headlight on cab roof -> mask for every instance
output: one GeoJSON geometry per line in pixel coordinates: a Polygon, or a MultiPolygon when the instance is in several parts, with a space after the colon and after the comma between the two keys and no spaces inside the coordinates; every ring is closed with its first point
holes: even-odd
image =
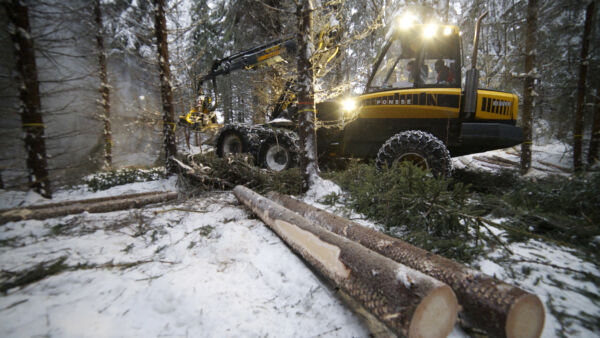
{"type": "Polygon", "coordinates": [[[357,103],[355,99],[353,98],[346,98],[341,101],[341,106],[344,112],[350,112],[354,111],[357,107],[357,103]]]}

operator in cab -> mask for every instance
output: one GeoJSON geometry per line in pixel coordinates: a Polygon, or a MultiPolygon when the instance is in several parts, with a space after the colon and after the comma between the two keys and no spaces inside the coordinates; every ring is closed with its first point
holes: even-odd
{"type": "Polygon", "coordinates": [[[437,79],[437,84],[449,84],[453,82],[454,81],[454,77],[449,67],[445,65],[444,60],[440,59],[435,62],[435,69],[438,74],[437,79]]]}

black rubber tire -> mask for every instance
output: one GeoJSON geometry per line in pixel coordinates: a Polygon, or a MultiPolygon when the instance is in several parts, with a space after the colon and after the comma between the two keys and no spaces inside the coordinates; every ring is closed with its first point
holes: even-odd
{"type": "Polygon", "coordinates": [[[248,152],[248,145],[247,138],[241,133],[235,130],[230,130],[220,134],[216,143],[216,152],[219,157],[223,157],[229,154],[238,153],[244,153],[248,152]],[[232,146],[235,139],[239,145],[234,149],[228,149],[228,145],[232,146]]]}
{"type": "Polygon", "coordinates": [[[447,148],[443,142],[431,134],[423,131],[412,130],[402,132],[395,135],[386,141],[380,149],[377,155],[376,165],[379,170],[385,166],[390,167],[397,161],[407,160],[412,162],[431,171],[436,176],[450,177],[452,172],[452,164],[450,154],[447,148]]]}
{"type": "Polygon", "coordinates": [[[278,138],[270,137],[261,144],[259,152],[258,162],[260,166],[271,171],[283,171],[295,165],[296,159],[296,154],[294,144],[291,140],[286,137],[279,136],[278,138]],[[277,154],[272,153],[277,152],[277,154]]]}

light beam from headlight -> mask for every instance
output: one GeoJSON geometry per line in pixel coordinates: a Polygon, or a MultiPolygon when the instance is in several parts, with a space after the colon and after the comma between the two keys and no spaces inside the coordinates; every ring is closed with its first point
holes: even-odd
{"type": "Polygon", "coordinates": [[[407,30],[412,27],[417,20],[417,18],[413,15],[411,13],[407,13],[399,18],[398,21],[398,27],[402,30],[407,30]]]}
{"type": "Polygon", "coordinates": [[[425,27],[423,31],[423,36],[426,38],[430,38],[434,37],[437,31],[438,26],[434,24],[430,24],[426,26],[425,27]]]}
{"type": "Polygon", "coordinates": [[[343,111],[346,112],[351,112],[355,110],[357,105],[356,104],[356,100],[352,98],[346,98],[341,102],[343,111]]]}

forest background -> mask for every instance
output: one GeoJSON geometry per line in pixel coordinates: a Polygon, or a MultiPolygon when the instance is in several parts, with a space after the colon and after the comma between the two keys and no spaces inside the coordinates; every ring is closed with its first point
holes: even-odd
{"type": "MultiPolygon", "coordinates": [[[[27,5],[31,38],[34,44],[39,84],[39,94],[50,181],[53,185],[78,184],[83,176],[105,168],[148,167],[164,164],[162,108],[155,28],[154,0],[43,0],[21,2],[27,5]],[[112,150],[110,162],[106,156],[107,143],[112,150]]],[[[490,11],[482,25],[478,63],[481,74],[480,86],[517,93],[523,103],[523,80],[528,76],[534,78],[533,138],[535,143],[542,144],[552,139],[573,144],[577,99],[577,87],[582,61],[589,67],[583,104],[583,149],[587,152],[600,84],[598,67],[600,32],[599,21],[595,20],[591,33],[589,54],[586,60],[581,60],[582,38],[588,1],[538,1],[534,70],[525,74],[525,50],[528,0],[448,0],[444,1],[376,0],[316,1],[315,34],[335,26],[341,41],[340,52],[317,81],[316,96],[321,99],[344,93],[361,93],[374,60],[396,18],[407,12],[415,13],[423,22],[436,21],[458,25],[462,33],[463,67],[469,65],[475,19],[485,11],[490,11]]],[[[291,0],[165,0],[165,11],[175,116],[186,113],[194,99],[196,79],[209,70],[213,60],[279,38],[291,36],[296,33],[296,3],[291,0]]],[[[0,44],[4,52],[0,54],[0,97],[2,101],[0,132],[0,187],[22,189],[28,188],[27,152],[23,142],[25,135],[20,114],[19,90],[21,83],[15,55],[14,30],[4,7],[0,6],[0,44]]],[[[253,71],[242,71],[218,79],[219,122],[261,123],[291,70],[284,65],[253,71]]],[[[183,144],[183,129],[177,128],[178,144],[183,144]]]]}

